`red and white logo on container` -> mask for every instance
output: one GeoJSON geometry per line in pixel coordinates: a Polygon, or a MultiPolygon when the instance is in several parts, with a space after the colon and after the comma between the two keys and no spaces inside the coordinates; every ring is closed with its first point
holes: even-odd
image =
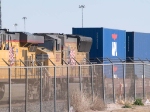
{"type": "Polygon", "coordinates": [[[117,38],[117,34],[112,34],[112,39],[114,40],[112,43],[112,56],[117,56],[117,42],[115,42],[115,41],[117,38]]]}

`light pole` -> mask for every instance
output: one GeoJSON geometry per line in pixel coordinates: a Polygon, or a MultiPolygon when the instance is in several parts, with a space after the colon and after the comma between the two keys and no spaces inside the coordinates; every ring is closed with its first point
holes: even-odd
{"type": "Polygon", "coordinates": [[[18,24],[16,23],[14,24],[15,30],[16,32],[17,30],[17,28],[18,24]]]}
{"type": "Polygon", "coordinates": [[[80,7],[82,10],[82,27],[83,29],[83,8],[85,8],[85,5],[79,5],[79,9],[80,7]]]}
{"type": "Polygon", "coordinates": [[[21,18],[24,19],[24,33],[26,31],[25,24],[25,20],[28,18],[26,17],[21,18]]]}
{"type": "Polygon", "coordinates": [[[0,1],[0,30],[2,27],[2,17],[1,4],[1,0],[0,1]]]}

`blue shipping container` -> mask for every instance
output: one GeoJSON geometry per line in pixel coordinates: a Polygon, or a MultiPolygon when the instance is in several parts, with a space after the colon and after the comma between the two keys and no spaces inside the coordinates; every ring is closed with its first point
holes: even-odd
{"type": "MultiPolygon", "coordinates": [[[[123,60],[127,59],[126,58],[126,31],[124,30],[120,30],[104,28],[72,28],[72,33],[75,34],[91,37],[93,40],[92,46],[90,52],[90,59],[98,57],[99,58],[104,58],[117,59],[118,57],[123,60]]],[[[124,77],[123,76],[123,66],[121,65],[116,65],[114,66],[116,70],[114,71],[114,75],[115,75],[120,78],[124,77]]],[[[111,78],[112,76],[112,66],[110,65],[108,66],[103,66],[104,74],[106,77],[111,78]]],[[[104,65],[111,62],[103,60],[104,65]]],[[[114,61],[113,61],[114,63],[116,62],[114,61]]]]}
{"type": "Polygon", "coordinates": [[[72,28],[72,34],[76,34],[86,36],[92,37],[93,41],[93,42],[90,53],[90,58],[94,58],[98,57],[105,58],[116,58],[118,57],[124,60],[125,58],[126,60],[126,31],[124,30],[120,30],[104,28],[72,28]]]}
{"type": "Polygon", "coordinates": [[[126,53],[126,57],[131,57],[135,60],[139,59],[138,58],[142,60],[150,59],[150,33],[146,33],[132,32],[126,32],[126,47],[127,45],[126,53]]]}

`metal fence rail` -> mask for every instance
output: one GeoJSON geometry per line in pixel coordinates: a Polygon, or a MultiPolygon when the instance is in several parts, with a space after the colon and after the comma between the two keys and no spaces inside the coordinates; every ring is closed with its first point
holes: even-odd
{"type": "Polygon", "coordinates": [[[35,66],[21,67],[0,67],[0,99],[0,112],[7,112],[5,111],[14,112],[48,112],[58,112],[69,111],[71,102],[71,95],[74,90],[78,90],[82,92],[86,92],[90,97],[98,96],[98,98],[103,99],[105,103],[114,103],[118,100],[126,100],[131,99],[135,100],[136,98],[149,99],[150,97],[150,63],[108,63],[106,64],[98,64],[80,65],[70,66],[72,65],[58,66],[39,66],[33,67],[35,66]]]}

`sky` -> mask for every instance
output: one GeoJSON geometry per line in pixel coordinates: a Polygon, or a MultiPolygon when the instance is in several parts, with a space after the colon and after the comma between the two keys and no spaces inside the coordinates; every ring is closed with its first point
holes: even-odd
{"type": "Polygon", "coordinates": [[[141,32],[150,33],[150,0],[1,0],[2,20],[2,28],[6,28],[10,30],[11,31],[15,31],[14,23],[15,24],[16,23],[19,25],[16,27],[17,31],[24,31],[24,22],[23,17],[28,17],[25,21],[25,28],[27,32],[34,33],[58,33],[71,34],[72,32],[72,27],[82,27],[82,9],[78,7],[80,6],[78,5],[85,5],[85,8],[83,10],[83,27],[102,27],[115,29],[119,29],[129,31],[134,31],[141,32]]]}

